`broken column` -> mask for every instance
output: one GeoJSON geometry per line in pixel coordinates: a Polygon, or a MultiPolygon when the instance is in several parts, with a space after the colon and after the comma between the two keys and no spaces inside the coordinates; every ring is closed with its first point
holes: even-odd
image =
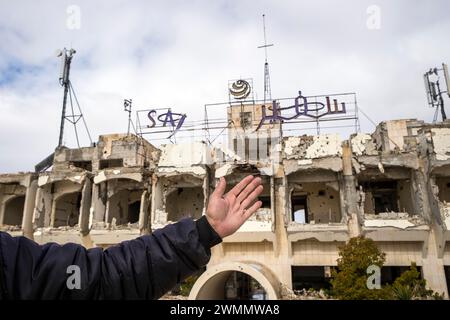
{"type": "Polygon", "coordinates": [[[361,224],[362,218],[359,212],[357,204],[358,203],[357,199],[358,199],[356,191],[356,183],[355,178],[353,174],[352,161],[352,151],[347,140],[343,144],[343,152],[342,156],[343,166],[343,181],[342,181],[344,197],[345,205],[344,204],[345,212],[342,214],[346,214],[349,219],[348,221],[349,225],[350,237],[355,237],[361,234],[361,224]]]}
{"type": "Polygon", "coordinates": [[[22,227],[24,236],[32,240],[33,240],[33,216],[35,203],[38,184],[37,180],[32,180],[27,188],[25,199],[22,227]]]}
{"type": "Polygon", "coordinates": [[[90,179],[86,178],[85,182],[82,189],[81,201],[79,221],[79,225],[82,236],[88,235],[90,227],[91,214],[90,210],[91,206],[92,194],[92,183],[90,179]]]}

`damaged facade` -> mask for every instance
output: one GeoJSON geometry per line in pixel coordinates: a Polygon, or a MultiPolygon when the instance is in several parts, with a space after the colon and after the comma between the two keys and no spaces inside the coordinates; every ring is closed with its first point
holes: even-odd
{"type": "Polygon", "coordinates": [[[282,298],[282,288],[302,289],[327,287],[332,268],[337,264],[339,247],[352,237],[362,235],[373,239],[387,256],[382,281],[389,282],[400,271],[415,261],[431,289],[447,296],[450,277],[450,123],[428,124],[415,120],[394,120],[380,123],[372,134],[355,134],[343,141],[336,133],[313,136],[283,136],[277,124],[265,124],[254,134],[261,116],[257,106],[244,110],[240,107],[229,107],[228,116],[238,128],[228,133],[229,143],[226,147],[214,147],[202,142],[163,145],[157,148],[142,138],[132,135],[103,135],[95,146],[77,149],[60,148],[55,153],[52,169],[44,173],[0,174],[0,227],[14,235],[23,235],[40,243],[52,241],[57,243],[76,242],[88,248],[96,246],[107,247],[124,240],[132,239],[187,216],[197,218],[205,214],[208,198],[219,178],[226,177],[228,188],[248,174],[260,175],[263,181],[262,208],[234,234],[212,249],[212,257],[206,269],[196,282],[190,294],[191,299],[231,298],[238,297],[272,299],[282,298]]]}

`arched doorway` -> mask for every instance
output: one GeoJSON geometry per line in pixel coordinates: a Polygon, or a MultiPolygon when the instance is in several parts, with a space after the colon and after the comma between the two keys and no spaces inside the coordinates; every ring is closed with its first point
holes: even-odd
{"type": "Polygon", "coordinates": [[[3,222],[4,225],[17,226],[21,226],[22,224],[23,213],[25,200],[25,196],[18,196],[11,199],[6,202],[5,207],[3,222]]]}
{"type": "Polygon", "coordinates": [[[226,299],[235,300],[259,300],[263,299],[272,300],[277,300],[279,297],[279,282],[271,272],[265,267],[258,263],[228,262],[210,268],[201,275],[194,285],[189,295],[189,299],[194,300],[212,300],[217,299],[222,300],[226,299]]]}

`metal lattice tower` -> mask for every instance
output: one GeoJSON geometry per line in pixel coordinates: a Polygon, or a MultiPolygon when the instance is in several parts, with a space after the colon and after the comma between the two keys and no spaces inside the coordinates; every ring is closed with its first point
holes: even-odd
{"type": "Polygon", "coordinates": [[[271,46],[273,46],[273,44],[267,44],[266,30],[265,21],[265,14],[262,15],[263,19],[263,23],[264,41],[264,45],[260,46],[257,47],[260,48],[264,48],[265,52],[264,76],[264,102],[265,104],[266,100],[271,100],[271,95],[270,78],[269,67],[267,53],[267,48],[271,46]]]}
{"type": "Polygon", "coordinates": [[[57,51],[57,57],[62,57],[61,71],[59,79],[60,84],[64,89],[63,101],[61,118],[59,138],[58,143],[58,148],[63,147],[64,127],[65,121],[70,122],[74,127],[74,131],[77,143],[78,148],[80,148],[79,136],[78,135],[77,124],[79,120],[82,120],[88,136],[90,142],[92,145],[92,139],[82,112],[76,95],[69,77],[70,73],[70,68],[73,55],[77,52],[73,49],[68,50],[65,48],[57,51]],[[68,97],[70,104],[70,114],[66,114],[66,108],[68,97]],[[78,113],[75,113],[74,106],[74,101],[78,108],[78,113]]]}

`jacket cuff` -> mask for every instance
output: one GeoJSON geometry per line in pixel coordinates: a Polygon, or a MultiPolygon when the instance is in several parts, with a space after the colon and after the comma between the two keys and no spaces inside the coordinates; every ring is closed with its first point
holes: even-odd
{"type": "Polygon", "coordinates": [[[195,221],[200,243],[208,250],[212,247],[222,242],[221,238],[215,231],[209,223],[206,217],[207,216],[202,216],[201,218],[195,221]]]}

